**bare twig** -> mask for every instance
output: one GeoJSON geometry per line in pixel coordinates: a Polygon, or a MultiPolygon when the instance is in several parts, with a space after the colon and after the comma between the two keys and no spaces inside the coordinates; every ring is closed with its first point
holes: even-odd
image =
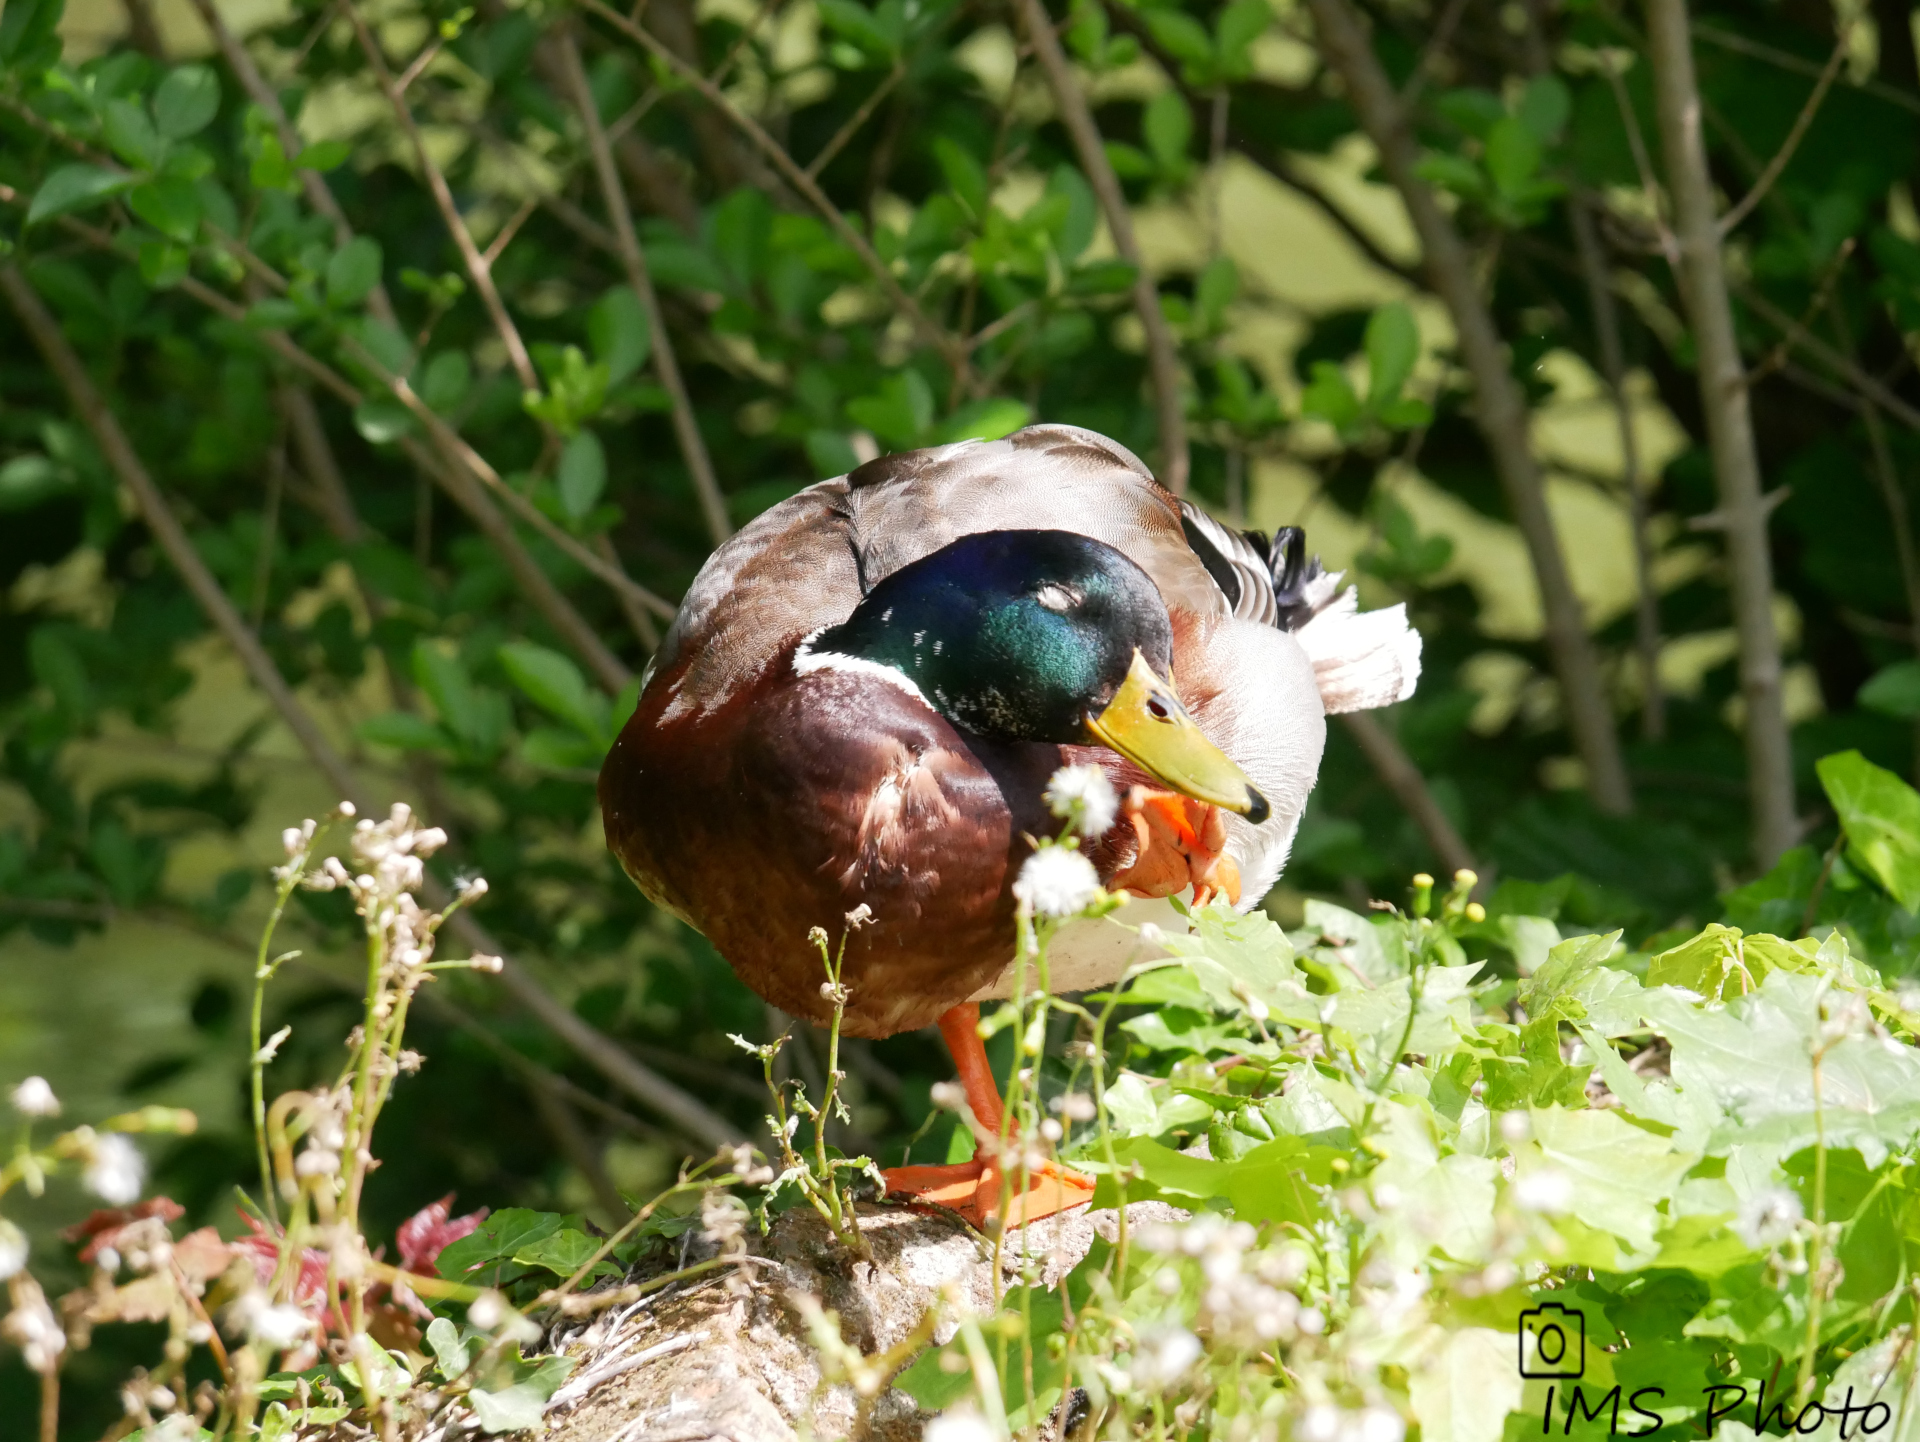
{"type": "Polygon", "coordinates": [[[1424,46],[1414,70],[1399,94],[1399,104],[1403,113],[1411,113],[1417,104],[1440,58],[1444,53],[1466,9],[1467,0],[1450,0],[1424,46]]]}
{"type": "Polygon", "coordinates": [[[1749,285],[1735,283],[1733,289],[1742,302],[1776,329],[1797,349],[1833,370],[1862,396],[1910,429],[1920,432],[1920,409],[1907,402],[1849,357],[1808,330],[1806,326],[1781,310],[1749,285]]]}
{"type": "Polygon", "coordinates": [[[713,543],[720,546],[733,533],[723,496],[688,393],[615,162],[614,156],[595,104],[575,39],[569,28],[562,28],[553,40],[572,103],[580,115],[605,209],[617,240],[621,261],[651,330],[653,362],[664,390],[668,393],[677,444],[692,480],[713,543]]]}
{"type": "Polygon", "coordinates": [[[817,179],[823,170],[869,119],[877,107],[896,86],[905,74],[905,62],[897,59],[894,66],[807,166],[805,172],[809,179],[817,179]]]}
{"type": "Polygon", "coordinates": [[[1527,408],[1462,238],[1418,172],[1420,152],[1360,18],[1348,0],[1309,0],[1321,46],[1346,83],[1348,97],[1377,148],[1421,240],[1427,272],[1454,319],[1461,355],[1475,386],[1474,417],[1487,442],[1510,507],[1528,547],[1543,606],[1547,639],[1575,743],[1586,769],[1589,794],[1600,809],[1618,814],[1631,809],[1632,796],[1597,655],[1578,598],[1573,590],[1531,446],[1527,408]]]}
{"type": "MultiPolygon", "coordinates": [[[[119,481],[127,488],[152,534],[210,622],[240,657],[245,670],[332,788],[367,812],[374,807],[349,765],[295,695],[199,555],[60,328],[15,265],[0,265],[0,286],[119,481]]],[[[731,1145],[740,1140],[738,1131],[696,1099],[628,1056],[612,1041],[563,1005],[520,966],[507,966],[501,980],[523,1005],[613,1082],[675,1122],[692,1137],[712,1145],[731,1145]]],[[[499,954],[503,948],[463,909],[447,924],[474,951],[499,954]]],[[[445,906],[445,890],[430,879],[426,888],[431,906],[445,906]]]]}
{"type": "MultiPolygon", "coordinates": [[[[1763,60],[1780,68],[1808,76],[1819,76],[1822,67],[1804,58],[1743,36],[1704,24],[1696,24],[1693,29],[1694,37],[1718,47],[1763,60]]],[[[1843,82],[1878,99],[1920,115],[1920,98],[1885,82],[1870,80],[1863,83],[1849,79],[1843,82]]]]}
{"type": "MultiPolygon", "coordinates": [[[[222,54],[249,97],[272,121],[284,154],[290,163],[299,154],[304,142],[292,124],[274,87],[266,80],[248,52],[210,0],[190,0],[197,14],[212,34],[222,54]]],[[[353,239],[355,232],[323,176],[313,169],[300,169],[298,175],[309,204],[333,225],[337,246],[353,239]]],[[[395,314],[383,283],[377,282],[367,301],[376,318],[389,325],[395,324],[395,314]]]]}
{"type": "Polygon", "coordinates": [[[469,279],[479,294],[524,390],[541,391],[541,382],[526,346],[493,281],[491,263],[479,249],[456,203],[444,174],[431,157],[409,103],[397,85],[381,47],[352,0],[341,0],[341,8],[351,23],[362,50],[412,150],[417,166],[444,224],[461,255],[469,279]]]}
{"type": "Polygon", "coordinates": [[[1477,872],[1481,869],[1468,847],[1427,786],[1425,778],[1397,740],[1370,712],[1349,712],[1340,717],[1380,779],[1419,828],[1448,875],[1464,869],[1477,872]]]}
{"type": "Polygon", "coordinates": [[[1062,122],[1072,140],[1079,162],[1100,204],[1119,257],[1134,268],[1134,303],[1145,332],[1150,376],[1155,399],[1160,443],[1160,480],[1178,496],[1188,489],[1190,458],[1186,429],[1185,402],[1176,346],[1160,303],[1157,284],[1145,265],[1133,227],[1132,216],[1085,95],[1065,55],[1042,0],[1021,0],[1021,12],[1029,42],[1046,76],[1062,122]]]}
{"type": "Polygon", "coordinates": [[[1793,156],[1815,117],[1847,54],[1848,40],[1844,25],[1831,56],[1781,146],[1757,178],[1748,193],[1718,221],[1719,233],[1723,237],[1731,233],[1753,210],[1767,194],[1793,156]]]}
{"type": "Polygon", "coordinates": [[[1694,71],[1686,0],[1648,0],[1648,42],[1681,263],[1682,293],[1696,341],[1701,401],[1715,467],[1720,512],[1724,522],[1740,657],[1754,857],[1763,870],[1797,840],[1791,753],[1783,704],[1781,659],[1773,615],[1772,567],[1745,371],[1733,325],[1709,170],[1700,125],[1700,98],[1694,71]]]}
{"type": "Polygon", "coordinates": [[[948,333],[906,292],[887,265],[819,187],[778,142],[695,67],[646,30],[599,0],[581,0],[582,6],[631,39],[679,75],[728,119],[821,216],[840,240],[854,252],[893,305],[907,319],[923,343],[939,352],[956,375],[966,377],[963,390],[973,390],[972,371],[963,343],[948,333]]]}
{"type": "Polygon", "coordinates": [[[1648,740],[1663,740],[1666,731],[1664,697],[1659,675],[1661,641],[1658,593],[1653,578],[1653,550],[1649,529],[1649,497],[1643,485],[1637,437],[1625,388],[1625,368],[1617,309],[1590,199],[1582,192],[1569,199],[1569,216],[1597,336],[1603,377],[1611,399],[1622,449],[1621,484],[1627,493],[1636,571],[1636,641],[1643,691],[1643,731],[1648,740]]]}

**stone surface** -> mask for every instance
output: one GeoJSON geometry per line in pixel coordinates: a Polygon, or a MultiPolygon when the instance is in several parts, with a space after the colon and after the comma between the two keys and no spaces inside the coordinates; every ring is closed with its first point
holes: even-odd
{"type": "MultiPolygon", "coordinates": [[[[928,1419],[904,1393],[890,1388],[862,1411],[850,1386],[822,1384],[821,1365],[797,1298],[810,1297],[838,1317],[842,1339],[870,1358],[910,1336],[936,1301],[947,1298],[936,1339],[950,1338],[962,1313],[991,1314],[995,1304],[993,1244],[951,1217],[896,1208],[862,1207],[861,1228],[873,1255],[871,1265],[851,1257],[809,1209],[785,1213],[766,1236],[747,1235],[752,1262],[701,1276],[583,1325],[560,1329],[556,1344],[580,1363],[547,1418],[550,1442],[791,1442],[801,1435],[912,1442],[928,1419]]],[[[1080,1211],[1036,1223],[1002,1241],[1002,1282],[1015,1276],[1023,1246],[1051,1284],[1085,1256],[1096,1235],[1113,1236],[1116,1213],[1080,1211]]],[[[1179,1216],[1170,1207],[1148,1203],[1131,1208],[1130,1224],[1179,1216]]],[[[714,1245],[696,1235],[685,1256],[691,1263],[716,1254],[714,1245]]]]}

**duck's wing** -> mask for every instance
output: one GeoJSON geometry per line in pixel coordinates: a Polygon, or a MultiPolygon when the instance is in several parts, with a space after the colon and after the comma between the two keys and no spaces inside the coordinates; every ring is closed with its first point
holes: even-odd
{"type": "Polygon", "coordinates": [[[1261,534],[1232,529],[1182,499],[1182,523],[1190,543],[1237,618],[1292,632],[1311,660],[1326,713],[1333,714],[1375,708],[1407,699],[1415,690],[1421,669],[1421,637],[1408,623],[1404,603],[1361,613],[1355,587],[1339,588],[1342,573],[1324,573],[1317,558],[1306,555],[1304,531],[1297,527],[1282,527],[1271,541],[1261,534]]]}

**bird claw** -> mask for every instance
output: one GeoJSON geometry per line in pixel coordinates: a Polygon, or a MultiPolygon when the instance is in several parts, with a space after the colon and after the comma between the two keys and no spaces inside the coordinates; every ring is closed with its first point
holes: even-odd
{"type": "Polygon", "coordinates": [[[1169,791],[1158,791],[1137,785],[1131,788],[1122,806],[1122,817],[1133,826],[1138,850],[1132,866],[1114,876],[1109,886],[1147,899],[1175,895],[1192,885],[1195,905],[1204,904],[1215,895],[1224,895],[1236,905],[1241,895],[1241,882],[1236,863],[1226,853],[1225,813],[1219,808],[1169,791]]]}

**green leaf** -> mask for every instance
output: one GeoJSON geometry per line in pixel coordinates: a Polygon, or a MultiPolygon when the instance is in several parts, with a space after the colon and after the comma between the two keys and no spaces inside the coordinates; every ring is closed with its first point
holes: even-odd
{"type": "Polygon", "coordinates": [[[487,1217],[474,1232],[449,1244],[440,1252],[435,1266],[443,1278],[458,1280],[479,1268],[510,1260],[514,1253],[559,1230],[565,1221],[561,1215],[522,1208],[506,1208],[487,1217]]]}
{"type": "Polygon", "coordinates": [[[127,189],[137,182],[137,176],[91,164],[75,163],[61,166],[54,170],[35,193],[27,214],[28,225],[85,209],[127,189]]]}
{"type": "Polygon", "coordinates": [[[590,429],[582,429],[567,442],[562,452],[557,471],[557,487],[562,507],[568,516],[577,521],[587,516],[598,502],[605,488],[607,477],[605,452],[597,436],[590,429]]]}
{"type": "Polygon", "coordinates": [[[512,1260],[523,1265],[542,1268],[563,1277],[568,1277],[578,1270],[599,1247],[599,1241],[585,1232],[568,1228],[563,1228],[520,1248],[514,1253],[512,1260]]]}
{"type": "Polygon", "coordinates": [[[448,350],[434,356],[425,368],[419,386],[420,398],[432,409],[443,414],[454,410],[466,396],[471,386],[472,366],[464,351],[448,350]]]}
{"type": "MultiPolygon", "coordinates": [[[[1142,133],[1150,153],[1163,170],[1174,171],[1184,166],[1192,136],[1193,126],[1191,112],[1186,102],[1176,90],[1168,89],[1160,92],[1148,103],[1142,118],[1142,133]]],[[[1155,18],[1177,15],[1174,11],[1151,11],[1149,15],[1155,18]]]]}
{"type": "Polygon", "coordinates": [[[346,140],[336,138],[317,142],[302,148],[294,161],[296,168],[324,173],[335,169],[346,161],[351,155],[351,146],[346,140]]]}
{"type": "Polygon", "coordinates": [[[926,380],[918,371],[909,367],[886,378],[877,394],[848,401],[846,409],[849,417],[892,449],[908,449],[921,444],[933,421],[934,399],[926,380]]]}
{"type": "Polygon", "coordinates": [[[1519,1168],[1542,1163],[1560,1170],[1572,1183],[1569,1207],[1573,1215],[1590,1227],[1621,1239],[1638,1252],[1649,1249],[1666,1220],[1659,1208],[1698,1157],[1677,1152],[1670,1138],[1656,1136],[1629,1123],[1616,1112],[1546,1108],[1531,1112],[1533,1141],[1514,1150],[1519,1168]]]}
{"type": "Polygon", "coordinates": [[[946,444],[970,439],[989,440],[999,439],[1028,424],[1033,416],[1030,410],[1023,402],[1003,397],[995,397],[972,402],[960,408],[937,429],[933,437],[933,444],[946,444]]]}
{"type": "Polygon", "coordinates": [[[1858,861],[1910,913],[1920,908],[1920,795],[1898,776],[1867,761],[1857,750],[1825,757],[1816,764],[1816,772],[1846,834],[1850,857],[1858,861]]]}
{"type": "Polygon", "coordinates": [[[1510,116],[1496,124],[1487,139],[1484,160],[1487,171],[1498,191],[1511,201],[1526,197],[1543,159],[1543,149],[1540,137],[1523,122],[1510,116]]]}
{"type": "Polygon", "coordinates": [[[1220,15],[1216,23],[1217,47],[1221,67],[1236,77],[1250,73],[1249,53],[1252,45],[1274,21],[1275,13],[1268,0],[1235,0],[1220,15]]]}
{"type": "Polygon", "coordinates": [[[605,749],[613,739],[607,734],[608,706],[605,698],[591,691],[576,664],[563,655],[528,642],[511,642],[498,649],[499,660],[511,679],[532,702],[605,749]]]}
{"type": "Polygon", "coordinates": [[[947,136],[939,135],[933,141],[934,154],[949,187],[976,218],[984,216],[988,205],[988,183],[985,169],[969,151],[947,136]]]}
{"type": "Polygon", "coordinates": [[[128,205],[138,217],[166,236],[184,244],[190,244],[196,239],[201,217],[201,203],[198,190],[191,182],[175,179],[160,179],[137,187],[128,195],[128,205]]]}
{"type": "Polygon", "coordinates": [[[1322,360],[1313,363],[1310,380],[1303,389],[1300,404],[1303,416],[1326,421],[1345,436],[1360,422],[1361,404],[1343,368],[1333,362],[1322,360]]]}
{"type": "MultiPolygon", "coordinates": [[[[1143,13],[1155,41],[1174,56],[1190,66],[1204,66],[1213,59],[1213,40],[1198,20],[1178,9],[1155,7],[1143,13]]],[[[1163,91],[1161,95],[1170,95],[1171,91],[1163,91]]]]}
{"type": "Polygon", "coordinates": [[[1857,694],[1858,703],[1872,710],[1903,719],[1920,718],[1920,660],[1906,660],[1885,667],[1870,678],[1857,694]]]}
{"type": "Polygon", "coordinates": [[[625,286],[617,286],[608,290],[591,309],[588,316],[588,335],[597,359],[607,367],[608,386],[618,385],[642,366],[650,353],[652,337],[644,309],[632,290],[625,286]]]}
{"type": "Polygon", "coordinates": [[[1466,1327],[1446,1333],[1433,1347],[1423,1348],[1409,1379],[1409,1397],[1424,1442],[1500,1442],[1508,1415],[1521,1407],[1523,1383],[1514,1364],[1514,1334],[1485,1327],[1466,1327]]]}
{"type": "Polygon", "coordinates": [[[859,465],[859,458],[846,434],[829,429],[815,429],[808,432],[805,441],[807,453],[817,475],[823,479],[848,473],[859,465]]]}
{"type": "Polygon", "coordinates": [[[194,63],[181,66],[172,71],[157,89],[154,98],[154,117],[159,133],[169,139],[185,139],[205,128],[217,114],[221,99],[221,90],[217,74],[207,65],[194,63]]]}
{"type": "Polygon", "coordinates": [[[366,741],[405,751],[429,751],[448,752],[453,749],[446,733],[433,723],[413,713],[392,712],[366,719],[356,727],[356,734],[366,741]]]}
{"type": "Polygon", "coordinates": [[[535,727],[525,735],[520,748],[521,759],[531,766],[544,770],[572,772],[597,768],[605,756],[607,748],[571,729],[549,726],[535,727]]]}
{"type": "Polygon", "coordinates": [[[447,1318],[437,1317],[426,1327],[425,1338],[436,1359],[437,1365],[443,1379],[450,1382],[464,1374],[470,1364],[470,1350],[460,1336],[458,1328],[447,1318]]]}
{"type": "Polygon", "coordinates": [[[1411,311],[1403,302],[1393,302],[1374,310],[1365,333],[1364,348],[1369,366],[1368,406],[1377,410],[1397,399],[1412,372],[1420,353],[1419,329],[1411,311]]]}
{"type": "Polygon", "coordinates": [[[416,420],[404,403],[391,396],[382,396],[367,401],[356,407],[353,414],[355,427],[366,440],[374,444],[389,444],[411,434],[416,420]]]}
{"type": "Polygon", "coordinates": [[[0,12],[0,64],[11,64],[17,59],[27,59],[40,49],[43,43],[57,38],[55,32],[64,9],[63,0],[11,0],[0,12]]]}
{"type": "Polygon", "coordinates": [[[356,236],[335,251],[328,261],[325,274],[327,296],[330,304],[342,308],[357,306],[366,299],[380,282],[382,267],[382,251],[378,242],[368,236],[356,236]]]}
{"type": "Polygon", "coordinates": [[[1545,74],[1529,80],[1517,107],[1515,117],[1544,147],[1556,143],[1570,118],[1572,106],[1571,95],[1565,83],[1557,75],[1545,74]]]}
{"type": "Polygon", "coordinates": [[[143,106],[131,100],[115,99],[107,102],[101,114],[103,135],[114,154],[127,164],[146,170],[157,170],[164,158],[165,145],[143,106]]]}
{"type": "Polygon", "coordinates": [[[476,1388],[469,1391],[468,1400],[483,1430],[490,1435],[533,1430],[542,1427],[547,1395],[529,1383],[518,1383],[497,1392],[476,1388]]]}

